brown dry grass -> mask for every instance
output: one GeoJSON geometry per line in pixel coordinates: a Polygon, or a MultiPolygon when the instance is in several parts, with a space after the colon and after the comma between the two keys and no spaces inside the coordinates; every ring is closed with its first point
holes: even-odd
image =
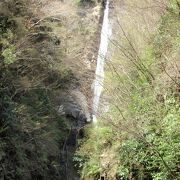
{"type": "Polygon", "coordinates": [[[59,38],[61,42],[60,46],[56,49],[57,55],[61,61],[60,65],[64,64],[64,65],[71,69],[74,74],[80,83],[80,87],[82,92],[88,97],[90,107],[92,97],[91,92],[91,85],[94,78],[94,72],[96,64],[96,58],[99,44],[100,30],[101,13],[102,13],[100,3],[93,7],[81,7],[76,5],[75,1],[71,0],[59,1],[61,0],[50,0],[52,1],[45,0],[37,1],[31,0],[34,5],[33,10],[35,10],[38,18],[40,19],[44,19],[43,21],[46,25],[51,27],[53,29],[53,33],[59,38]],[[52,22],[49,22],[49,17],[52,17],[52,22]]]}
{"type": "MultiPolygon", "coordinates": [[[[137,60],[144,55],[144,52],[153,39],[154,34],[157,30],[159,24],[160,16],[164,13],[165,7],[165,1],[162,2],[151,0],[142,1],[138,0],[117,0],[113,1],[115,9],[112,16],[115,17],[113,23],[113,34],[110,45],[110,55],[109,60],[106,67],[107,73],[107,82],[105,82],[106,86],[108,92],[114,92],[115,96],[120,88],[122,92],[122,98],[123,103],[128,99],[124,99],[123,96],[128,94],[128,86],[122,84],[120,87],[119,83],[116,85],[117,81],[112,82],[113,84],[109,86],[109,77],[112,78],[112,70],[115,68],[118,73],[127,77],[131,76],[130,75],[136,68],[132,62],[137,60]]],[[[117,75],[114,71],[113,74],[117,75]]],[[[122,103],[117,100],[120,104],[122,103]]]]}

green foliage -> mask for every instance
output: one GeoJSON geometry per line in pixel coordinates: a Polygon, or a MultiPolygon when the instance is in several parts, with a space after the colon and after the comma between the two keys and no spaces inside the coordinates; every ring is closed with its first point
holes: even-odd
{"type": "MultiPolygon", "coordinates": [[[[178,176],[177,172],[177,168],[178,150],[179,146],[177,143],[178,133],[179,135],[177,125],[178,125],[179,107],[178,103],[174,101],[174,103],[170,105],[168,110],[166,110],[166,105],[161,111],[167,111],[165,117],[158,120],[153,118],[159,117],[155,114],[148,118],[153,122],[144,129],[146,131],[143,137],[133,139],[124,141],[120,150],[121,164],[123,163],[124,167],[129,167],[128,171],[130,172],[136,169],[136,171],[141,171],[142,168],[144,172],[143,174],[148,174],[152,177],[157,177],[161,175],[161,179],[168,179],[173,178],[173,175],[178,176]],[[130,167],[129,165],[130,162],[130,167]]],[[[167,99],[164,104],[165,104],[173,99],[167,99]]],[[[160,108],[156,109],[160,110],[160,108]]],[[[137,113],[136,116],[137,118],[137,113]]]]}
{"type": "Polygon", "coordinates": [[[140,63],[143,63],[155,77],[154,81],[147,79],[142,72],[137,69],[130,72],[127,76],[123,74],[113,73],[111,81],[117,95],[113,97],[111,92],[110,96],[114,100],[110,107],[109,112],[102,116],[102,120],[98,120],[100,123],[89,131],[85,141],[81,143],[77,154],[81,161],[81,171],[82,177],[89,177],[93,179],[98,179],[100,174],[106,173],[109,179],[137,179],[172,180],[180,178],[179,167],[179,129],[180,104],[179,99],[178,81],[171,80],[171,86],[169,86],[165,78],[161,63],[166,67],[169,63],[169,59],[174,60],[176,55],[180,52],[179,46],[177,42],[179,42],[179,10],[177,5],[177,1],[172,1],[171,7],[174,13],[168,11],[162,17],[161,24],[153,40],[148,47],[144,47],[144,53],[141,54],[140,63]],[[109,162],[101,156],[108,156],[109,162]],[[163,83],[157,80],[162,76],[163,83]],[[123,92],[124,89],[129,93],[123,92]],[[168,56],[165,60],[164,56],[168,56]],[[118,87],[121,90],[117,91],[118,87]],[[116,105],[116,102],[121,103],[116,105]]]}
{"type": "Polygon", "coordinates": [[[14,0],[0,3],[5,9],[6,13],[0,15],[0,102],[0,178],[9,180],[14,179],[60,179],[63,174],[64,166],[59,163],[59,156],[64,142],[69,130],[68,124],[66,118],[58,115],[53,102],[53,98],[56,91],[69,86],[72,76],[71,71],[59,63],[59,59],[56,57],[56,53],[52,49],[54,48],[57,38],[47,32],[45,33],[46,41],[44,43],[44,37],[37,42],[37,37],[33,36],[33,34],[40,34],[39,30],[33,29],[28,30],[24,21],[32,19],[30,10],[25,6],[29,1],[14,0]],[[21,24],[18,20],[21,19],[21,24]],[[44,49],[44,54],[41,50],[44,49]]]}
{"type": "Polygon", "coordinates": [[[8,65],[12,63],[16,60],[16,56],[14,52],[15,51],[14,46],[9,46],[9,47],[3,50],[2,55],[4,58],[4,62],[7,66],[8,65]]]}
{"type": "MultiPolygon", "coordinates": [[[[1,54],[4,59],[2,60],[4,60],[4,64],[7,65],[11,64],[12,63],[16,60],[15,50],[15,46],[11,44],[14,38],[15,38],[14,35],[11,30],[6,27],[6,26],[5,24],[3,28],[1,25],[0,30],[2,32],[0,36],[0,45],[2,46],[2,50],[1,54]]],[[[4,21],[3,23],[5,23],[4,21]]]]}
{"type": "Polygon", "coordinates": [[[166,13],[162,18],[161,20],[161,24],[159,28],[159,33],[155,36],[154,43],[154,51],[157,58],[159,57],[161,58],[165,53],[165,55],[167,54],[177,47],[176,42],[176,38],[178,41],[179,35],[178,29],[180,25],[180,19],[179,15],[170,13],[166,13]]]}
{"type": "Polygon", "coordinates": [[[170,12],[173,13],[177,14],[178,15],[179,15],[180,9],[180,1],[178,0],[170,0],[169,3],[169,7],[168,7],[170,12]]]}

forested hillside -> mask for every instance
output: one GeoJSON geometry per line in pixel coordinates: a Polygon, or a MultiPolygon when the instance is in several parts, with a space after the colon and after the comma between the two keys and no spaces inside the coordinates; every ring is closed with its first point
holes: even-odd
{"type": "Polygon", "coordinates": [[[69,0],[0,0],[0,180],[107,180],[180,180],[179,126],[180,121],[180,0],[174,0],[69,0]],[[109,43],[107,57],[104,57],[105,63],[103,91],[101,96],[97,114],[93,113],[93,96],[94,80],[100,40],[104,33],[100,33],[103,22],[104,9],[109,2],[109,16],[112,35],[108,38],[109,43]],[[97,116],[97,124],[92,119],[93,115],[97,116]]]}
{"type": "Polygon", "coordinates": [[[58,115],[53,104],[52,97],[55,90],[66,88],[73,78],[71,71],[61,65],[61,57],[56,54],[61,53],[55,49],[60,44],[60,40],[52,32],[52,28],[42,23],[35,26],[38,19],[37,15],[33,13],[33,9],[36,4],[30,1],[22,0],[10,0],[8,1],[0,2],[0,77],[0,140],[0,175],[1,179],[59,179],[59,173],[63,171],[59,164],[60,159],[59,156],[60,152],[59,150],[68,132],[68,127],[64,119],[58,115]],[[57,68],[60,64],[62,68],[57,68]]]}
{"type": "Polygon", "coordinates": [[[152,179],[157,180],[174,180],[180,178],[179,169],[179,142],[180,98],[180,40],[180,10],[179,1],[127,0],[122,1],[113,1],[114,8],[110,15],[114,21],[113,34],[110,41],[109,52],[109,56],[106,62],[104,90],[101,102],[100,113],[97,124],[89,125],[86,130],[86,138],[80,142],[80,146],[74,159],[81,168],[80,172],[83,179],[107,179],[112,180],[116,179],[123,180],[127,179],[142,180],[148,180],[152,179]]]}
{"type": "MultiPolygon", "coordinates": [[[[95,6],[94,2],[81,2],[67,1],[67,3],[59,1],[13,0],[0,1],[0,141],[0,179],[12,180],[43,179],[69,179],[71,176],[72,160],[68,160],[72,155],[74,151],[70,146],[70,155],[68,155],[67,144],[74,146],[77,137],[72,137],[71,132],[73,127],[76,135],[78,130],[86,120],[84,113],[77,104],[76,98],[79,94],[84,97],[77,89],[88,89],[81,87],[84,81],[82,77],[83,71],[79,72],[77,70],[83,61],[78,60],[80,56],[82,57],[82,52],[87,51],[84,47],[83,43],[87,43],[89,37],[95,36],[98,29],[99,24],[94,22],[91,28],[92,20],[88,18],[82,21],[83,12],[78,12],[78,8],[83,9],[87,3],[86,11],[90,10],[95,6]],[[64,107],[67,99],[67,107],[64,107]],[[76,91],[71,92],[74,88],[76,91]]],[[[83,69],[87,72],[85,64],[83,69]]],[[[84,99],[84,104],[87,104],[84,99]]]]}

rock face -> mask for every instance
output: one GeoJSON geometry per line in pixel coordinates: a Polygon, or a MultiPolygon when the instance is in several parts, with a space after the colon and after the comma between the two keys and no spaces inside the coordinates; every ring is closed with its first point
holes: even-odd
{"type": "Polygon", "coordinates": [[[69,91],[71,92],[64,93],[61,96],[58,101],[59,101],[60,107],[59,105],[58,112],[61,114],[65,114],[65,115],[74,119],[76,123],[75,124],[76,127],[81,127],[86,123],[91,121],[90,113],[89,113],[87,100],[84,94],[77,89],[73,90],[69,91]]]}
{"type": "Polygon", "coordinates": [[[66,179],[72,179],[77,180],[81,178],[79,178],[75,168],[74,168],[72,159],[73,159],[74,152],[76,148],[77,143],[77,139],[79,135],[80,132],[81,134],[81,129],[86,123],[91,121],[90,114],[88,108],[87,98],[85,96],[80,90],[76,89],[72,90],[67,91],[69,92],[64,92],[58,96],[58,101],[57,103],[59,104],[58,111],[60,115],[64,115],[70,118],[67,118],[73,121],[72,122],[71,129],[69,130],[69,134],[66,138],[65,142],[64,143],[64,147],[65,147],[61,152],[62,159],[63,158],[65,158],[64,162],[64,163],[68,163],[66,165],[66,179]],[[70,158],[68,160],[67,156],[68,157],[70,158]],[[65,157],[64,156],[66,153],[65,157]]]}
{"type": "MultiPolygon", "coordinates": [[[[73,87],[68,87],[68,92],[61,93],[58,97],[59,97],[59,102],[57,103],[60,115],[61,113],[71,118],[76,122],[76,126],[78,127],[86,123],[91,121],[91,119],[88,106],[91,106],[92,102],[92,96],[91,85],[93,82],[97,56],[98,52],[99,40],[101,25],[102,17],[103,13],[102,0],[94,1],[97,2],[89,6],[89,4],[82,6],[78,6],[74,1],[70,0],[63,1],[59,0],[53,0],[44,2],[40,11],[40,18],[43,19],[48,17],[52,17],[48,19],[50,19],[52,24],[52,33],[61,39],[59,41],[55,38],[51,40],[56,44],[60,46],[61,52],[57,53],[58,58],[60,53],[60,60],[64,67],[68,67],[71,71],[73,75],[78,81],[79,85],[72,85],[73,87]]],[[[41,29],[45,29],[42,26],[41,29]]]]}

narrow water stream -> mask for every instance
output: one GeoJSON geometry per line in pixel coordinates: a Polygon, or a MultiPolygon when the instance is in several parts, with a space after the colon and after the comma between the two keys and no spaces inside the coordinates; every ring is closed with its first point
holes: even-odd
{"type": "Polygon", "coordinates": [[[105,7],[103,21],[101,33],[101,37],[99,49],[97,60],[97,64],[96,68],[94,84],[94,89],[93,106],[93,123],[96,123],[97,121],[97,116],[99,104],[100,98],[103,88],[104,73],[104,69],[105,61],[108,49],[108,44],[110,33],[109,16],[109,0],[106,1],[106,5],[105,7]]]}

